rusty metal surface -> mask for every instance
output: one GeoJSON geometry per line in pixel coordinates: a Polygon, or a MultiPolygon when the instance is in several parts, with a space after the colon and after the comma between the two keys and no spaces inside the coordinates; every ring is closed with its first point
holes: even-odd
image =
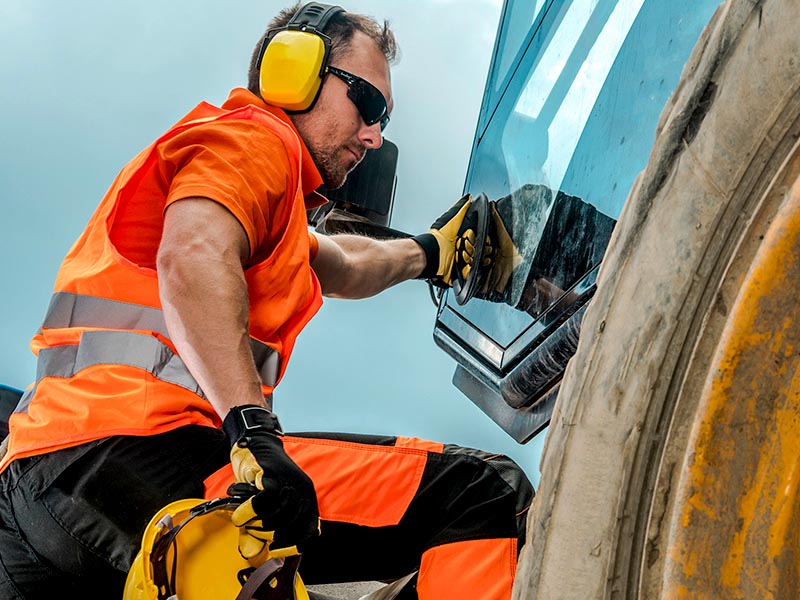
{"type": "Polygon", "coordinates": [[[661,597],[673,599],[785,599],[798,597],[800,590],[800,509],[798,487],[800,480],[800,305],[796,292],[800,269],[800,154],[796,154],[785,184],[786,198],[768,231],[737,297],[716,353],[690,437],[690,449],[679,481],[661,597]]]}

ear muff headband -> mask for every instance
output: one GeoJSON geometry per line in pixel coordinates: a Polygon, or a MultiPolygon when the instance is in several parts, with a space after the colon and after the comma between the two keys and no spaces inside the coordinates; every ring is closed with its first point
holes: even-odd
{"type": "Polygon", "coordinates": [[[269,31],[265,37],[260,53],[259,66],[261,96],[268,104],[297,112],[310,110],[318,98],[331,47],[331,39],[321,31],[335,14],[345,11],[341,7],[313,2],[302,6],[285,27],[269,31]]]}

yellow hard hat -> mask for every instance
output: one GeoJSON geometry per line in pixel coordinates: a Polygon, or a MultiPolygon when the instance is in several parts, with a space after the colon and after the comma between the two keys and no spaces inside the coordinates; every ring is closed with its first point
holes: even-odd
{"type": "Polygon", "coordinates": [[[128,572],[123,600],[250,600],[256,592],[261,591],[258,597],[278,600],[310,600],[297,571],[300,557],[270,558],[267,551],[252,559],[243,559],[238,550],[238,529],[231,521],[231,513],[242,499],[221,498],[209,501],[194,499],[179,500],[166,506],[153,517],[144,532],[141,549],[128,572]]]}

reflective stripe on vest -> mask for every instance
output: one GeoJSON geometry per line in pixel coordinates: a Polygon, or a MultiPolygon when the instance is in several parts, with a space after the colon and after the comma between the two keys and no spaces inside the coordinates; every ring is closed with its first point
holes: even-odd
{"type": "MultiPolygon", "coordinates": [[[[80,344],[64,345],[41,349],[37,365],[36,384],[44,377],[69,378],[86,368],[99,365],[124,365],[146,370],[159,380],[181,386],[205,399],[205,395],[180,358],[170,348],[154,337],[144,334],[122,331],[86,331],[82,335],[80,344]]],[[[15,412],[25,412],[35,391],[35,385],[22,396],[15,412]]]]}
{"type": "MultiPolygon", "coordinates": [[[[70,377],[86,367],[102,364],[116,364],[136,367],[146,370],[159,379],[185,388],[205,398],[204,394],[183,362],[168,346],[152,336],[131,331],[83,331],[80,344],[56,346],[39,350],[36,381],[44,377],[70,377]]],[[[68,292],[58,292],[53,295],[42,326],[43,330],[70,327],[151,331],[169,337],[162,311],[158,308],[68,292]]],[[[250,347],[262,384],[275,387],[281,365],[278,351],[251,337],[250,347]]]]}
{"type": "Polygon", "coordinates": [[[158,308],[67,292],[57,292],[52,295],[42,327],[54,329],[74,327],[90,327],[94,328],[154,331],[168,338],[169,336],[162,311],[158,308]]]}

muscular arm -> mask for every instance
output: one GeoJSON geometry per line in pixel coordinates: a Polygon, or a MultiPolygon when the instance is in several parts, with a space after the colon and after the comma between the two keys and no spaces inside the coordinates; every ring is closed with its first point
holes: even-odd
{"type": "Polygon", "coordinates": [[[313,262],[312,266],[322,285],[323,294],[330,297],[355,299],[372,296],[398,283],[418,276],[425,266],[425,256],[420,246],[411,239],[380,241],[361,236],[349,235],[338,235],[330,236],[318,235],[319,251],[313,262]]]}
{"type": "Polygon", "coordinates": [[[178,201],[169,206],[165,214],[164,229],[157,259],[160,296],[168,331],[182,359],[203,390],[219,416],[223,419],[232,406],[243,404],[265,405],[249,344],[248,327],[248,295],[242,266],[249,256],[249,244],[244,230],[234,216],[221,205],[205,198],[191,198],[178,201]]]}

